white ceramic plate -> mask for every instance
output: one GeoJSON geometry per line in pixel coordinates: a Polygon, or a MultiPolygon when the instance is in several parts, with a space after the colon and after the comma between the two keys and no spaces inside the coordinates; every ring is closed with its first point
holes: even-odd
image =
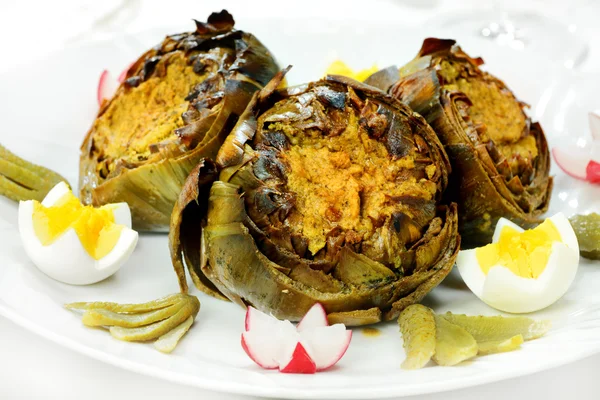
{"type": "MultiPolygon", "coordinates": [[[[563,299],[534,317],[553,319],[555,328],[544,338],[524,344],[520,351],[478,358],[453,368],[432,367],[410,372],[399,369],[405,355],[396,323],[379,324],[379,337],[367,336],[357,329],[347,354],[334,369],[311,376],[291,375],[261,370],[248,359],[239,345],[245,311],[232,304],[213,299],[198,293],[202,307],[194,327],[171,355],[161,354],[150,345],[115,341],[104,330],[83,328],[78,316],[62,309],[65,302],[93,300],[141,302],[178,291],[178,285],[170,263],[166,235],[142,235],[138,247],[127,265],[114,276],[98,284],[85,287],[68,286],[52,280],[36,269],[25,255],[17,233],[17,205],[0,197],[0,313],[21,325],[59,344],[120,367],[168,380],[212,390],[252,395],[293,398],[371,398],[408,395],[448,390],[528,374],[572,361],[600,351],[600,263],[582,262],[575,284],[563,299]]],[[[15,70],[0,77],[2,120],[0,142],[24,157],[56,170],[76,184],[77,179],[78,147],[97,110],[95,94],[98,76],[105,67],[118,72],[146,48],[158,42],[166,34],[179,30],[174,27],[68,49],[45,60],[15,70]]],[[[295,65],[290,77],[291,84],[318,78],[331,60],[340,57],[356,67],[366,67],[375,62],[381,67],[407,61],[417,52],[423,38],[436,32],[407,31],[393,25],[363,23],[359,25],[314,20],[301,23],[290,21],[257,21],[241,28],[253,31],[276,54],[282,63],[295,65]]],[[[553,70],[539,58],[473,41],[464,46],[471,54],[480,54],[488,60],[490,69],[504,78],[520,96],[535,106],[554,82],[553,70]]],[[[425,301],[436,310],[473,314],[498,314],[473,296],[454,271],[425,301]]],[[[600,196],[599,188],[567,179],[559,171],[553,208],[573,212],[590,209],[600,196]],[[575,204],[568,195],[576,190],[578,198],[575,204]]],[[[543,100],[561,109],[561,92],[543,100]]],[[[551,129],[551,144],[561,129],[551,129]]],[[[545,119],[544,110],[534,109],[545,119]]]]}

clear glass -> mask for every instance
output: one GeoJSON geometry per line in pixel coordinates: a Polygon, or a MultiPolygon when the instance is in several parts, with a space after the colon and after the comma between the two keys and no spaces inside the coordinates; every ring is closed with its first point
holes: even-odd
{"type": "Polygon", "coordinates": [[[576,9],[585,6],[590,0],[578,0],[567,2],[543,1],[531,1],[510,2],[494,0],[488,2],[487,7],[483,9],[468,11],[443,20],[441,24],[442,28],[487,39],[499,45],[507,46],[519,50],[525,50],[540,54],[562,64],[567,68],[575,68],[585,60],[589,47],[587,41],[580,37],[577,32],[577,27],[573,20],[573,14],[576,9]],[[545,7],[552,8],[561,15],[560,21],[545,14],[545,7]]]}

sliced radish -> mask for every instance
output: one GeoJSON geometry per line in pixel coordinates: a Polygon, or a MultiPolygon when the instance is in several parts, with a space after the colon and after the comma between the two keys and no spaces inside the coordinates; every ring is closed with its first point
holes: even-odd
{"type": "Polygon", "coordinates": [[[101,106],[104,100],[109,100],[115,93],[119,85],[119,83],[112,75],[108,70],[103,70],[101,74],[98,86],[97,93],[97,97],[98,105],[101,106]]]}
{"type": "Polygon", "coordinates": [[[304,347],[301,343],[297,343],[293,353],[288,362],[284,364],[280,368],[280,372],[285,373],[291,373],[312,374],[317,371],[316,365],[304,347]]]}
{"type": "Polygon", "coordinates": [[[585,180],[586,178],[586,170],[589,160],[589,156],[584,156],[578,152],[568,152],[560,148],[552,148],[552,153],[557,164],[564,172],[573,177],[578,179],[585,180]]]}
{"type": "Polygon", "coordinates": [[[588,114],[590,130],[591,131],[591,135],[594,140],[600,140],[600,110],[596,110],[594,111],[593,111],[588,114]]]}
{"type": "Polygon", "coordinates": [[[249,331],[254,328],[255,329],[262,329],[267,330],[272,329],[276,329],[276,325],[282,322],[273,317],[266,314],[260,311],[253,307],[248,307],[247,309],[245,321],[245,330],[249,331]]]}
{"type": "Polygon", "coordinates": [[[268,369],[274,369],[279,367],[279,363],[278,359],[279,355],[279,348],[276,346],[272,346],[272,338],[268,336],[263,335],[262,332],[242,332],[241,342],[242,346],[247,355],[257,364],[263,368],[268,369]]]}
{"type": "Polygon", "coordinates": [[[127,73],[131,67],[134,63],[130,63],[120,74],[117,79],[118,83],[122,83],[125,81],[127,74],[127,73]]]}
{"type": "Polygon", "coordinates": [[[281,372],[292,373],[312,373],[326,369],[337,363],[345,353],[351,341],[352,331],[347,330],[343,324],[328,326],[325,310],[322,305],[318,304],[311,308],[296,327],[288,320],[281,321],[257,310],[252,307],[248,307],[245,321],[245,330],[242,334],[241,344],[244,350],[253,361],[263,368],[270,369],[279,368],[281,372]]]}
{"type": "Polygon", "coordinates": [[[336,325],[325,327],[319,327],[308,331],[304,331],[302,340],[306,345],[307,350],[314,361],[316,365],[317,371],[324,370],[334,365],[342,358],[349,346],[352,336],[352,330],[347,330],[343,324],[334,324],[336,325]]]}
{"type": "Polygon", "coordinates": [[[592,183],[600,183],[600,163],[590,160],[586,168],[586,180],[587,180],[592,183]]]}
{"type": "Polygon", "coordinates": [[[300,321],[297,326],[297,331],[301,332],[308,329],[313,329],[319,327],[324,327],[329,325],[327,318],[327,314],[324,308],[320,303],[315,303],[309,310],[300,321]]]}
{"type": "Polygon", "coordinates": [[[564,145],[559,148],[558,147],[552,148],[552,153],[557,164],[565,173],[575,178],[593,183],[600,183],[600,169],[598,160],[600,160],[600,141],[594,141],[590,142],[584,142],[582,146],[574,146],[564,145]]]}

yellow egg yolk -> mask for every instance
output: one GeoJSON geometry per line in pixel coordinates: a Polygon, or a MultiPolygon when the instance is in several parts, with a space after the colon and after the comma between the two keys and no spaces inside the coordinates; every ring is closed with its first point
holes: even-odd
{"type": "Polygon", "coordinates": [[[109,205],[98,208],[82,205],[78,198],[71,191],[62,197],[52,207],[46,207],[34,200],[33,213],[33,225],[35,234],[44,246],[51,244],[70,228],[74,229],[83,247],[92,258],[99,260],[108,254],[115,246],[120,236],[123,226],[114,224],[114,206],[109,205]]]}
{"type": "Polygon", "coordinates": [[[526,278],[538,278],[545,268],[548,262],[554,242],[562,242],[561,236],[553,222],[546,219],[542,224],[531,230],[520,232],[509,226],[503,227],[498,242],[476,249],[476,257],[480,267],[486,276],[492,266],[499,265],[504,266],[516,275],[526,278]]]}
{"type": "Polygon", "coordinates": [[[356,72],[350,68],[343,62],[341,60],[337,60],[330,64],[326,71],[326,75],[340,75],[349,77],[354,79],[360,82],[362,82],[367,78],[374,73],[378,71],[377,65],[374,65],[370,68],[357,71],[356,72]]]}

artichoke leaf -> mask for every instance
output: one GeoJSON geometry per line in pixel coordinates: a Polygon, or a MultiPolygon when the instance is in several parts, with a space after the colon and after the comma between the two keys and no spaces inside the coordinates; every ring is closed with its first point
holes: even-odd
{"type": "MultiPolygon", "coordinates": [[[[278,318],[298,321],[317,301],[323,305],[330,318],[352,325],[362,325],[396,318],[405,307],[420,300],[450,272],[459,247],[456,206],[438,207],[448,180],[450,162],[435,134],[423,119],[403,104],[375,88],[344,77],[333,76],[298,87],[275,90],[283,78],[284,71],[253,98],[222,146],[215,160],[221,173],[210,189],[205,213],[188,213],[180,207],[175,207],[172,222],[197,231],[188,234],[194,247],[181,249],[190,273],[211,282],[219,293],[241,306],[249,304],[278,318]],[[376,197],[386,202],[386,208],[378,206],[366,218],[357,214],[346,222],[314,229],[322,220],[322,213],[303,226],[302,219],[310,219],[317,208],[305,208],[303,199],[312,198],[319,203],[322,191],[312,189],[303,171],[319,164],[301,161],[302,152],[330,151],[319,142],[328,142],[339,141],[336,154],[324,155],[344,173],[351,163],[344,153],[344,146],[356,148],[370,158],[369,151],[380,148],[381,163],[397,163],[391,170],[398,180],[391,186],[392,175],[379,175],[381,190],[376,197]],[[363,218],[353,230],[345,227],[358,222],[357,218],[363,218]]],[[[340,190],[336,196],[357,195],[338,207],[326,201],[325,217],[332,221],[344,218],[360,209],[354,201],[361,196],[350,187],[350,191],[340,190]]],[[[354,173],[364,173],[365,164],[350,167],[354,173]]],[[[329,171],[314,172],[321,179],[329,179],[329,171]]],[[[353,184],[350,176],[340,184],[353,184]]],[[[188,202],[193,208],[204,201],[188,202]]],[[[179,252],[172,241],[172,254],[179,252]]],[[[180,280],[185,280],[185,274],[177,273],[180,280]]]]}
{"type": "Polygon", "coordinates": [[[133,225],[136,230],[155,231],[167,231],[173,207],[190,172],[203,159],[214,159],[226,137],[236,123],[255,93],[269,82],[279,69],[269,50],[251,34],[235,29],[233,17],[224,10],[210,15],[207,22],[196,21],[196,31],[167,36],[162,43],[144,53],[127,71],[126,78],[110,101],[104,102],[81,147],[80,168],[80,186],[82,201],[87,204],[99,205],[126,201],[131,208],[133,225]],[[137,110],[143,104],[143,110],[137,110]]]}
{"type": "Polygon", "coordinates": [[[457,202],[459,209],[459,227],[464,249],[489,244],[498,218],[505,217],[526,228],[536,226],[548,207],[552,186],[552,179],[549,175],[550,159],[545,135],[538,123],[532,123],[523,111],[525,105],[515,98],[503,82],[478,68],[484,60],[469,57],[453,41],[430,38],[425,40],[417,57],[399,69],[399,78],[393,83],[379,78],[383,76],[391,76],[389,72],[376,73],[372,82],[382,82],[379,87],[407,104],[426,119],[436,132],[452,161],[453,172],[445,196],[447,200],[457,202]]]}

